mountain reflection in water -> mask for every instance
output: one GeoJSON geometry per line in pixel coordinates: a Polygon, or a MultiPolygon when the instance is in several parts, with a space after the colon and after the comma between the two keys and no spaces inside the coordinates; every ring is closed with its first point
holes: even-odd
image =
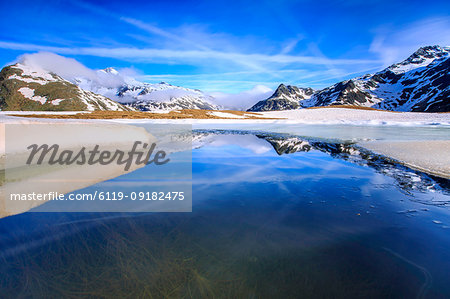
{"type": "MultiPolygon", "coordinates": [[[[332,140],[321,140],[312,138],[295,136],[284,134],[277,134],[245,131],[197,130],[194,134],[194,139],[200,140],[204,139],[208,136],[227,135],[253,135],[261,139],[266,141],[271,145],[278,155],[289,154],[304,152],[319,151],[328,154],[333,158],[340,159],[354,163],[360,166],[365,166],[373,168],[378,173],[394,178],[398,187],[408,193],[412,191],[428,192],[429,191],[439,191],[445,194],[450,194],[450,184],[449,180],[438,177],[414,170],[401,164],[398,162],[389,158],[372,152],[358,146],[352,142],[336,142],[332,140]]],[[[450,204],[449,202],[437,201],[439,202],[424,202],[429,204],[446,206],[450,204]]]]}

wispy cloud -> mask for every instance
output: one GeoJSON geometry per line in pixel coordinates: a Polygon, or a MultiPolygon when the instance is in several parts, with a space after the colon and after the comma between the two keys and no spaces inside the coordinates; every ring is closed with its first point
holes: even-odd
{"type": "MultiPolygon", "coordinates": [[[[304,65],[322,66],[330,70],[330,65],[347,67],[351,66],[367,68],[367,64],[374,65],[379,65],[379,61],[370,59],[331,59],[322,54],[312,51],[312,55],[292,55],[293,50],[306,38],[304,34],[296,32],[294,37],[279,45],[278,55],[271,51],[274,43],[263,45],[261,38],[254,40],[251,36],[237,37],[218,32],[209,32],[204,25],[196,24],[185,24],[172,28],[163,28],[155,23],[147,22],[131,17],[119,15],[92,4],[77,0],[76,4],[87,10],[107,16],[132,26],[148,34],[148,37],[131,34],[141,41],[147,41],[150,46],[142,48],[133,48],[95,49],[100,56],[123,59],[138,60],[142,62],[152,62],[178,64],[189,64],[202,67],[206,66],[211,67],[213,66],[223,70],[239,67],[241,71],[252,70],[268,74],[272,77],[282,79],[282,77],[277,74],[286,67],[295,67],[301,70],[304,65]],[[161,46],[155,48],[155,44],[161,46]]],[[[290,19],[287,28],[300,28],[294,17],[290,18],[280,11],[278,5],[269,5],[270,9],[283,15],[282,20],[290,19]]],[[[346,70],[342,69],[340,74],[345,74],[346,70]]],[[[335,67],[335,72],[340,71],[335,67]]]]}
{"type": "Polygon", "coordinates": [[[86,47],[72,48],[48,46],[24,43],[19,43],[0,41],[0,48],[17,50],[38,51],[44,51],[62,54],[77,55],[88,55],[100,57],[105,57],[129,60],[139,60],[143,62],[162,62],[161,59],[168,63],[188,63],[194,61],[203,61],[206,59],[233,61],[243,61],[248,60],[262,65],[274,63],[280,65],[287,65],[295,63],[317,65],[329,65],[327,64],[340,65],[377,64],[379,60],[355,59],[331,59],[323,57],[286,55],[281,54],[271,55],[257,53],[253,54],[223,52],[212,50],[205,51],[191,50],[177,50],[163,49],[141,48],[128,47],[112,48],[86,47]]]}
{"type": "Polygon", "coordinates": [[[420,47],[430,45],[436,45],[446,46],[450,45],[450,17],[439,17],[437,18],[430,18],[411,23],[398,28],[397,26],[392,26],[392,24],[381,26],[375,30],[375,36],[370,46],[370,51],[378,55],[384,66],[400,61],[406,58],[420,47]]]}
{"type": "MultiPolygon", "coordinates": [[[[292,37],[277,43],[264,39],[264,36],[234,36],[230,34],[213,30],[206,24],[176,24],[172,27],[163,27],[149,17],[145,21],[109,10],[94,4],[78,0],[70,1],[83,9],[117,23],[121,33],[128,38],[128,43],[104,43],[100,46],[76,46],[64,44],[60,46],[49,46],[45,44],[0,41],[0,48],[28,52],[41,51],[73,56],[88,56],[114,59],[140,65],[150,64],[191,66],[196,71],[174,74],[152,74],[141,77],[145,80],[165,80],[178,85],[189,83],[188,87],[200,88],[208,90],[230,88],[234,84],[233,91],[245,90],[257,85],[268,85],[273,88],[280,83],[297,84],[305,86],[305,82],[320,82],[329,77],[342,79],[353,73],[358,73],[381,66],[380,59],[349,59],[343,56],[328,56],[321,51],[318,44],[311,41],[299,30],[293,33],[292,37]],[[130,37],[136,41],[130,43],[130,37]]],[[[290,18],[287,28],[299,28],[295,18],[290,18]]]]}
{"type": "Polygon", "coordinates": [[[3,19],[4,25],[20,23],[24,26],[6,27],[0,47],[11,51],[1,51],[9,61],[14,50],[21,54],[39,51],[51,52],[75,58],[91,66],[101,67],[131,65],[146,72],[145,80],[164,80],[176,85],[211,90],[230,90],[234,93],[263,84],[273,89],[280,83],[292,84],[320,88],[371,70],[381,70],[383,66],[403,60],[420,46],[432,44],[450,45],[450,18],[444,14],[448,4],[438,2],[427,4],[427,11],[412,5],[389,4],[372,6],[374,0],[365,1],[355,0],[324,4],[319,1],[261,1],[244,5],[239,2],[222,4],[215,1],[202,1],[195,6],[183,3],[141,3],[137,5],[125,5],[116,1],[101,4],[97,1],[70,0],[60,5],[49,4],[41,0],[31,5],[16,5],[3,19]],[[393,14],[389,24],[381,25],[385,20],[382,15],[386,7],[391,10],[395,7],[405,8],[393,14]],[[33,7],[41,9],[42,16],[34,22],[28,21],[36,15],[33,7]],[[367,9],[367,16],[358,13],[367,9]],[[417,20],[407,25],[406,20],[417,20]],[[323,10],[324,5],[330,9],[323,10]]]}
{"type": "MultiPolygon", "coordinates": [[[[296,56],[290,55],[276,55],[229,53],[224,53],[212,51],[194,51],[172,50],[127,48],[68,48],[6,42],[0,42],[0,48],[19,50],[50,52],[66,55],[88,55],[96,57],[109,57],[134,62],[138,60],[144,62],[186,63],[199,64],[212,61],[217,65],[224,65],[223,70],[229,69],[230,62],[236,59],[246,59],[263,65],[272,71],[264,72],[250,68],[230,68],[237,70],[228,72],[190,74],[165,74],[139,75],[138,79],[149,82],[165,81],[173,84],[196,88],[210,92],[230,90],[244,92],[240,95],[225,96],[221,97],[228,100],[238,99],[243,102],[245,106],[248,101],[244,101],[245,97],[256,101],[263,98],[253,93],[246,93],[248,91],[263,85],[274,89],[280,82],[317,88],[323,86],[323,82],[339,80],[346,76],[378,70],[379,66],[367,68],[367,61],[329,59],[325,57],[296,56]],[[335,65],[346,67],[350,65],[359,66],[355,72],[336,69],[335,65]],[[300,66],[308,64],[319,69],[313,70],[303,67],[295,68],[295,64],[300,66]],[[283,66],[293,67],[292,69],[282,69],[283,66]]],[[[46,61],[60,61],[51,59],[46,61]]]]}
{"type": "Polygon", "coordinates": [[[169,39],[169,40],[191,46],[192,48],[206,51],[210,51],[211,49],[197,42],[191,41],[193,40],[183,38],[178,35],[162,29],[154,25],[148,24],[136,19],[125,17],[121,17],[120,20],[132,25],[149,33],[157,35],[161,37],[169,39]]]}
{"type": "Polygon", "coordinates": [[[284,55],[289,53],[297,46],[300,41],[304,39],[304,36],[300,35],[296,38],[288,41],[287,42],[282,49],[280,53],[280,54],[284,55]]]}

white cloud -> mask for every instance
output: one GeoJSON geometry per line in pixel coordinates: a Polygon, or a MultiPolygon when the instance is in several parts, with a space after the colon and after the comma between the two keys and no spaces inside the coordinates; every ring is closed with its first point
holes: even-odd
{"type": "Polygon", "coordinates": [[[0,48],[7,49],[34,51],[42,51],[70,55],[83,55],[112,58],[144,62],[173,63],[189,63],[196,62],[204,64],[210,64],[212,59],[219,61],[239,61],[263,65],[272,64],[279,67],[295,63],[314,65],[329,65],[327,64],[340,65],[377,64],[378,60],[362,59],[331,59],[323,57],[295,55],[288,55],[278,54],[272,55],[255,53],[249,54],[234,52],[224,52],[213,50],[208,51],[192,50],[177,50],[129,47],[109,48],[92,47],[72,48],[57,47],[7,42],[0,42],[0,48]]]}
{"type": "Polygon", "coordinates": [[[274,90],[262,85],[255,85],[252,89],[238,93],[233,94],[227,93],[216,92],[211,94],[215,99],[214,101],[226,109],[237,110],[246,110],[251,107],[257,102],[265,99],[271,96],[274,90]]]}
{"type": "MultiPolygon", "coordinates": [[[[110,88],[119,87],[125,82],[125,78],[121,75],[96,71],[85,66],[73,58],[64,57],[50,52],[37,52],[39,53],[25,54],[18,58],[18,62],[34,68],[42,69],[46,71],[54,73],[71,82],[75,82],[76,78],[84,78],[89,80],[96,84],[110,88]]],[[[131,73],[131,69],[127,69],[126,72],[131,73]]],[[[85,88],[89,89],[86,85],[85,88]]]]}
{"type": "Polygon", "coordinates": [[[47,52],[38,52],[40,53],[28,54],[24,54],[18,58],[18,62],[29,66],[34,68],[38,68],[55,73],[62,77],[66,79],[73,79],[74,76],[83,76],[91,79],[95,78],[95,71],[88,68],[74,59],[61,56],[53,53],[47,52]]]}

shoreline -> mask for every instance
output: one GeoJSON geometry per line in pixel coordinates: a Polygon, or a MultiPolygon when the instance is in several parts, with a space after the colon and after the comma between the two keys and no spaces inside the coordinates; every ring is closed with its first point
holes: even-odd
{"type": "Polygon", "coordinates": [[[399,112],[341,107],[323,107],[325,108],[259,112],[252,112],[228,110],[194,110],[190,109],[167,111],[139,112],[105,111],[84,112],[80,111],[51,112],[17,111],[0,111],[0,121],[5,118],[26,119],[32,118],[38,120],[42,119],[63,120],[69,119],[78,120],[144,121],[158,121],[179,123],[258,123],[303,124],[348,124],[377,126],[382,125],[397,125],[414,126],[419,125],[450,126],[450,113],[399,112]]]}
{"type": "Polygon", "coordinates": [[[80,121],[93,122],[109,122],[127,124],[148,122],[149,123],[190,124],[197,128],[207,127],[224,130],[250,130],[271,131],[281,133],[288,133],[323,138],[333,138],[345,140],[354,140],[356,144],[370,151],[390,158],[410,168],[450,180],[450,134],[445,131],[450,129],[450,113],[391,112],[376,110],[352,109],[340,107],[328,108],[306,109],[250,113],[249,112],[224,110],[220,111],[204,110],[197,111],[187,110],[157,113],[141,112],[126,113],[120,112],[96,112],[92,113],[80,112],[24,112],[4,111],[0,112],[0,123],[9,123],[22,122],[27,123],[80,121]],[[309,126],[331,125],[319,132],[314,131],[309,135],[309,126]],[[437,130],[441,130],[438,135],[430,134],[437,130]],[[112,118],[119,115],[128,116],[124,118],[118,117],[112,118]],[[407,132],[409,136],[402,134],[407,132]],[[375,133],[371,131],[381,131],[375,133]]]}

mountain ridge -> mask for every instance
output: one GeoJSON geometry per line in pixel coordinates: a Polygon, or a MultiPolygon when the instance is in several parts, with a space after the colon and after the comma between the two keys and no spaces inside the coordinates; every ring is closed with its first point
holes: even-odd
{"type": "Polygon", "coordinates": [[[34,68],[28,66],[17,62],[16,64],[5,67],[0,71],[0,110],[19,111],[93,111],[97,110],[128,111],[133,109],[124,106],[108,98],[83,89],[55,74],[42,69],[34,68]]]}
{"type": "Polygon", "coordinates": [[[206,94],[199,90],[172,85],[164,82],[156,83],[151,83],[141,82],[128,76],[124,76],[114,68],[110,67],[105,69],[96,71],[99,75],[106,74],[117,82],[123,81],[113,86],[107,86],[86,77],[78,77],[74,79],[74,83],[82,88],[111,98],[124,105],[143,111],[163,110],[186,109],[199,109],[218,110],[220,107],[212,102],[214,98],[206,94]]]}
{"type": "MultiPolygon", "coordinates": [[[[333,85],[315,92],[308,99],[299,99],[297,108],[303,108],[340,105],[347,105],[369,107],[385,110],[398,111],[433,112],[450,112],[450,47],[427,46],[420,48],[403,61],[392,65],[374,74],[367,74],[363,76],[339,82],[333,85]]],[[[270,109],[273,110],[280,110],[297,109],[295,102],[289,107],[284,105],[284,109],[270,109]]],[[[255,105],[248,111],[271,111],[269,110],[257,110],[263,108],[255,105]]],[[[278,106],[272,103],[273,108],[278,106]]],[[[283,107],[282,102],[279,106],[283,107]]],[[[269,99],[260,102],[268,101],[269,99]]]]}
{"type": "Polygon", "coordinates": [[[305,88],[288,85],[280,84],[272,95],[268,99],[264,100],[258,102],[246,111],[262,111],[281,110],[285,110],[296,109],[300,107],[299,101],[306,99],[309,99],[314,92],[313,88],[305,88]]]}

